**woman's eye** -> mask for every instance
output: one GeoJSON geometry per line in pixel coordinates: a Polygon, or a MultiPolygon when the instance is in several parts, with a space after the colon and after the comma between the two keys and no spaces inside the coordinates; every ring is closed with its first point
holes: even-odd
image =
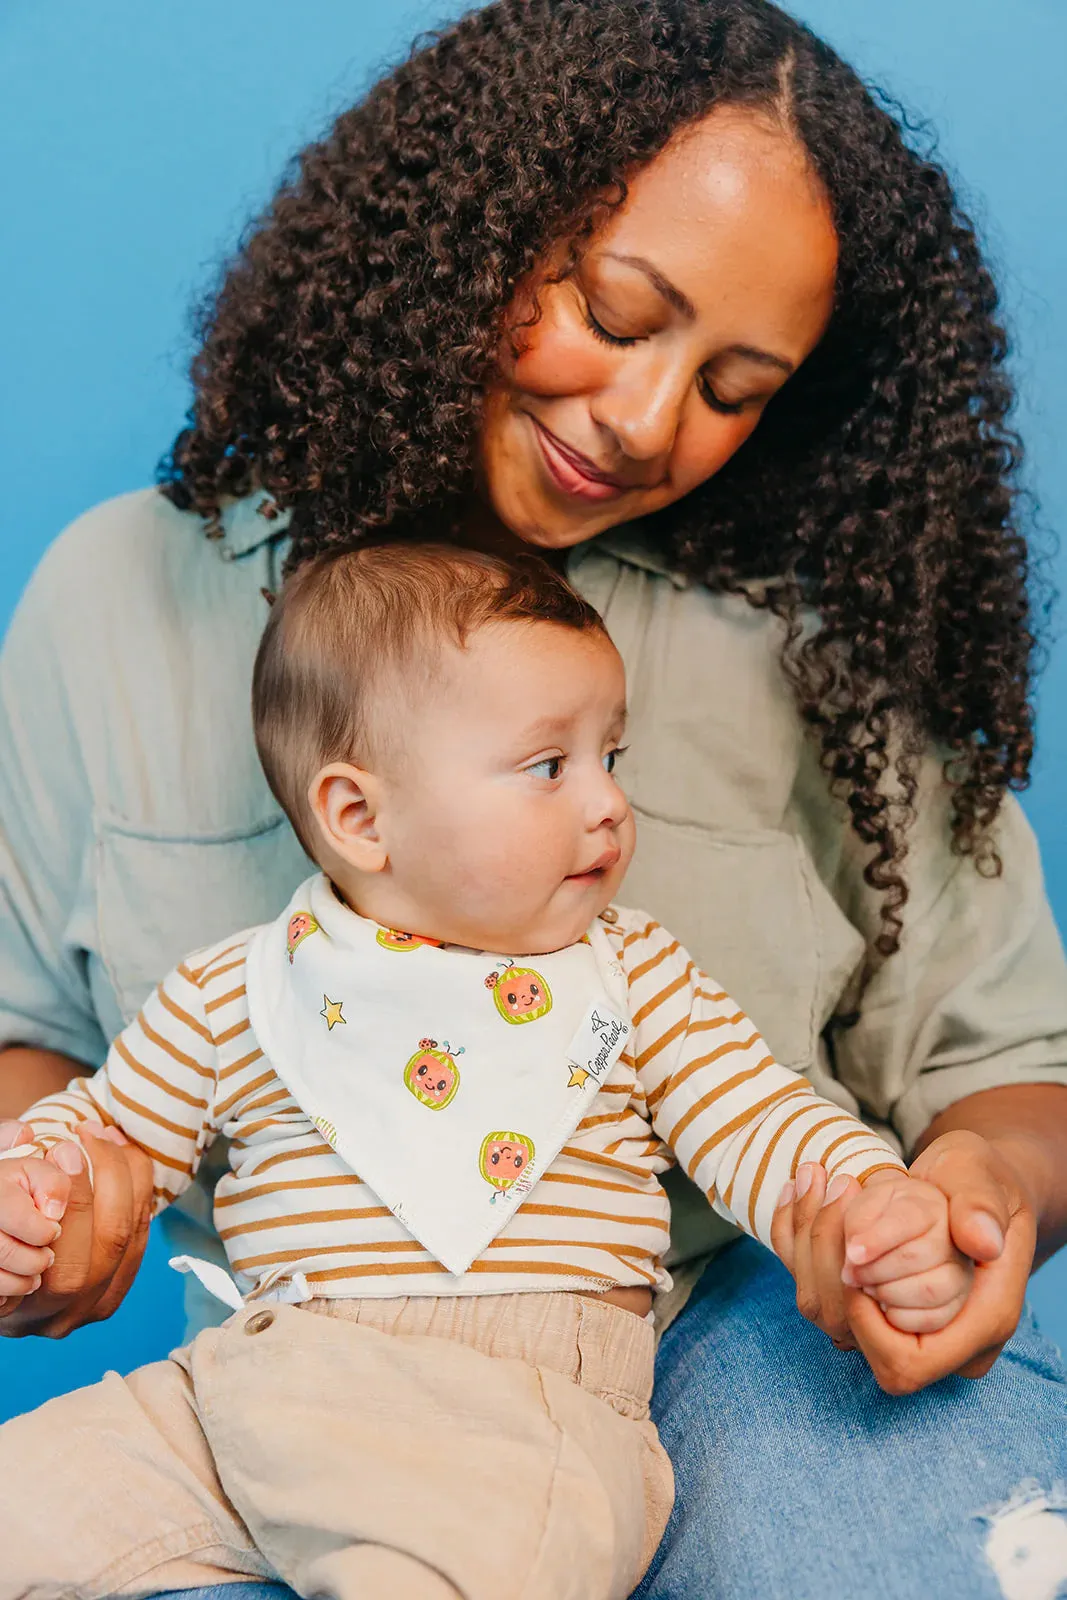
{"type": "Polygon", "coordinates": [[[585,304],[585,318],[588,326],[593,335],[602,342],[614,347],[627,347],[632,346],[638,342],[637,336],[621,336],[610,333],[597,319],[588,303],[585,304]]]}
{"type": "Polygon", "coordinates": [[[550,757],[538,762],[526,769],[529,774],[544,778],[553,781],[560,776],[563,764],[563,757],[550,757]]]}
{"type": "Polygon", "coordinates": [[[720,414],[733,415],[738,415],[743,411],[746,401],[741,401],[730,403],[718,396],[706,378],[701,378],[699,386],[702,397],[711,408],[720,414]]]}

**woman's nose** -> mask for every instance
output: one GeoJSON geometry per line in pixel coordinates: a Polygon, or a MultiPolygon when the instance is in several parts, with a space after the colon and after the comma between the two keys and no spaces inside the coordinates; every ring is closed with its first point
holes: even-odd
{"type": "Polygon", "coordinates": [[[622,454],[634,461],[653,463],[669,459],[680,425],[684,402],[690,383],[689,375],[673,365],[658,364],[656,369],[634,367],[619,375],[618,381],[595,396],[589,408],[595,422],[612,433],[622,454]]]}

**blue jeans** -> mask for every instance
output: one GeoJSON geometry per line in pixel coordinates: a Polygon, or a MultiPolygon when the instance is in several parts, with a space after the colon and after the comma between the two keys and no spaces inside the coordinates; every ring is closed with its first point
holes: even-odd
{"type": "MultiPolygon", "coordinates": [[[[768,1251],[745,1239],[729,1247],[709,1268],[689,1305],[661,1342],[653,1411],[676,1471],[677,1501],[667,1534],[635,1600],[834,1600],[861,1594],[873,1600],[908,1600],[934,1594],[941,1600],[1014,1600],[1060,1592],[1040,1564],[1065,1552],[1061,1579],[1067,1594],[1067,1370],[1027,1311],[1016,1335],[988,1377],[978,1382],[952,1378],[909,1398],[889,1398],[877,1388],[861,1356],[840,1353],[796,1312],[791,1278],[768,1251]]],[[[257,1583],[184,1591],[180,1600],[294,1600],[285,1587],[257,1583]]]]}

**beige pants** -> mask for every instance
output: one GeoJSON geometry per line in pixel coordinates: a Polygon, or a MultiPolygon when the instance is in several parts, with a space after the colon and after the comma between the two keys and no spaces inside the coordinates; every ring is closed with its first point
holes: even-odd
{"type": "Polygon", "coordinates": [[[624,1600],[644,1572],[664,1529],[673,1493],[671,1468],[648,1416],[653,1360],[653,1329],[628,1311],[566,1293],[451,1299],[317,1300],[304,1307],[250,1307],[161,1362],[62,1397],[0,1428],[0,1600],[95,1600],[106,1595],[136,1596],[243,1575],[282,1578],[302,1596],[378,1600],[624,1600]]]}

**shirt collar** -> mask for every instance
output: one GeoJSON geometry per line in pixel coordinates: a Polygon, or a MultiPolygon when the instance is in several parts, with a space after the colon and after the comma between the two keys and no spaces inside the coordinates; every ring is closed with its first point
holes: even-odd
{"type": "MultiPolygon", "coordinates": [[[[292,512],[278,508],[269,492],[261,490],[227,503],[219,517],[224,536],[219,542],[219,555],[228,561],[247,555],[264,544],[287,533],[292,512]]],[[[679,590],[689,586],[690,578],[671,566],[662,548],[650,538],[641,522],[634,522],[615,528],[575,548],[570,561],[580,563],[587,553],[607,553],[625,564],[667,579],[679,590]]]]}
{"type": "Polygon", "coordinates": [[[649,536],[643,523],[634,522],[614,528],[582,545],[577,546],[571,559],[580,563],[586,554],[607,553],[625,564],[667,579],[679,590],[690,586],[690,578],[672,566],[662,547],[649,536]]]}
{"type": "Polygon", "coordinates": [[[287,531],[292,512],[279,509],[270,494],[265,491],[257,491],[249,495],[229,502],[223,509],[219,519],[223,536],[218,542],[220,557],[225,560],[233,560],[250,553],[263,544],[278,538],[287,531]]]}

